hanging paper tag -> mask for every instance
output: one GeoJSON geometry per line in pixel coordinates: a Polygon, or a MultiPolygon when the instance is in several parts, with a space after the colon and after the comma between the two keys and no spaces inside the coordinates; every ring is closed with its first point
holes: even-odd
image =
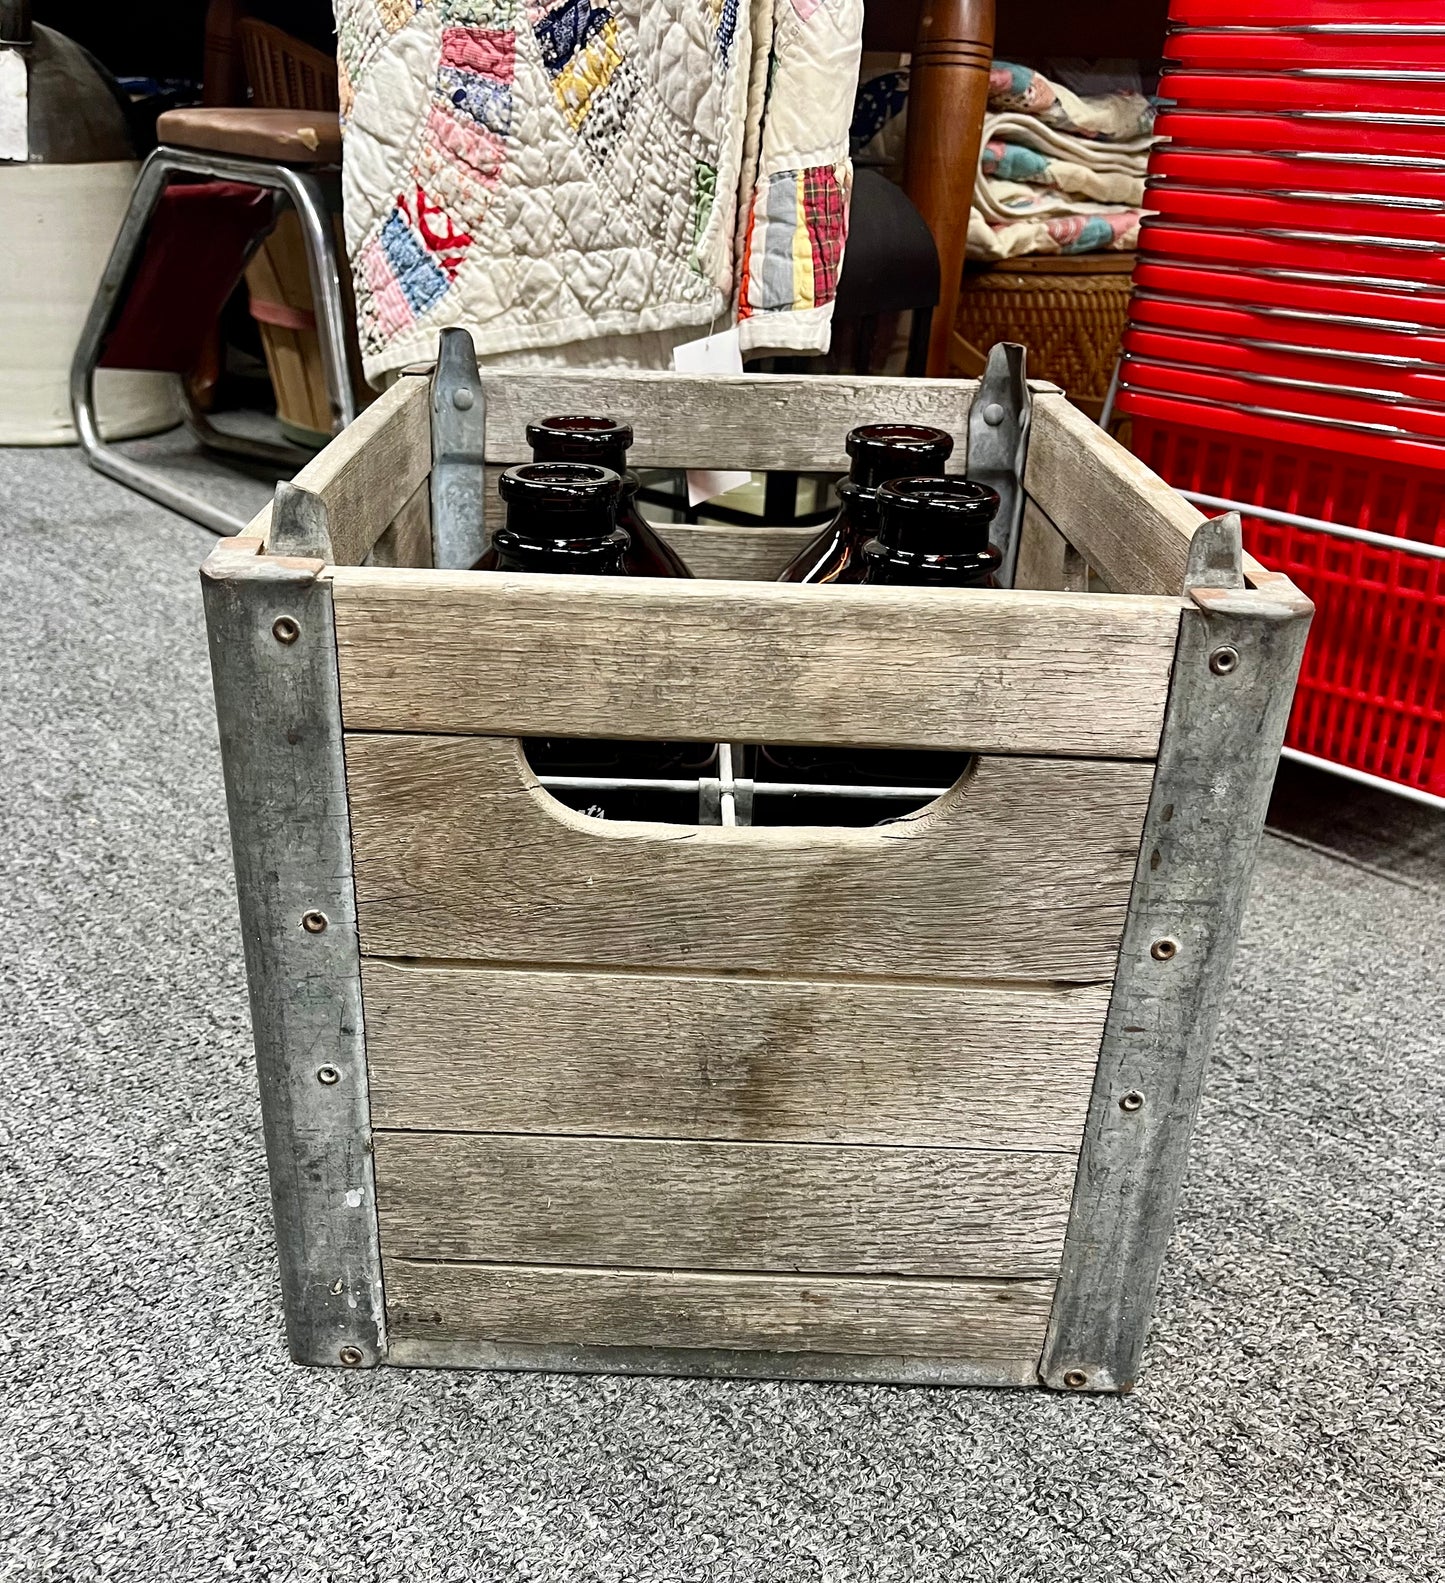
{"type": "MultiPolygon", "coordinates": [[[[691,374],[741,374],[743,369],[738,327],[734,326],[728,330],[675,346],[672,358],[674,371],[691,374]]],[[[693,507],[747,483],[751,477],[750,471],[714,470],[689,470],[687,474],[689,505],[693,507]]]]}
{"type": "Polygon", "coordinates": [[[29,157],[28,136],[28,86],[26,58],[20,50],[0,47],[0,161],[27,162],[29,157]]]}

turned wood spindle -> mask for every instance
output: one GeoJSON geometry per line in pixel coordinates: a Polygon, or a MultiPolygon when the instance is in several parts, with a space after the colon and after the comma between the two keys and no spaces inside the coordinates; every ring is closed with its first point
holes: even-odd
{"type": "Polygon", "coordinates": [[[940,300],[933,319],[927,365],[928,376],[945,375],[964,265],[968,221],[981,144],[995,29],[995,0],[924,0],[911,62],[904,188],[933,232],[940,260],[940,300]]]}

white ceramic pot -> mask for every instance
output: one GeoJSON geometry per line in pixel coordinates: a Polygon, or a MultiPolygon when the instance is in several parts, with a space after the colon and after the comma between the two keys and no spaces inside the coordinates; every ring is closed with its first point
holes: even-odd
{"type": "MultiPolygon", "coordinates": [[[[129,199],[138,166],[128,161],[74,164],[0,164],[0,400],[0,445],[46,445],[75,443],[68,389],[73,352],[129,199]]],[[[103,437],[114,440],[158,432],[180,421],[180,405],[173,374],[100,369],[95,377],[96,405],[103,437]]]]}

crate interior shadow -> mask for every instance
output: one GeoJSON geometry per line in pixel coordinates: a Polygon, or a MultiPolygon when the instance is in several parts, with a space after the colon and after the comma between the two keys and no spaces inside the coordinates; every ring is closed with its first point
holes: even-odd
{"type": "Polygon", "coordinates": [[[976,756],[948,751],[861,749],[820,746],[647,742],[549,737],[523,740],[524,758],[542,788],[566,807],[593,818],[612,821],[640,821],[684,825],[793,826],[867,828],[919,812],[968,777],[976,756]]]}

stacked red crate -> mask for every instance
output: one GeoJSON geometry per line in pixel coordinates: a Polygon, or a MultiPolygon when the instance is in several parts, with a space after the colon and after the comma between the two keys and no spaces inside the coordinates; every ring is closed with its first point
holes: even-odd
{"type": "Polygon", "coordinates": [[[1168,139],[1151,159],[1150,218],[1144,227],[1115,410],[1131,419],[1134,449],[1161,475],[1211,508],[1221,501],[1245,503],[1249,549],[1299,582],[1318,604],[1288,742],[1296,751],[1433,796],[1445,797],[1445,0],[1174,0],[1158,130],[1168,139]]]}

